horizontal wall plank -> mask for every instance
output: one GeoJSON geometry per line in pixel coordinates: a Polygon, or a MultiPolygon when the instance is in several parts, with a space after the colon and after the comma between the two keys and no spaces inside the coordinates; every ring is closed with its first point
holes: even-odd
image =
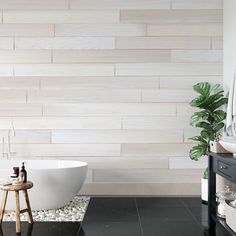
{"type": "MultiPolygon", "coordinates": [[[[52,77],[41,77],[41,88],[44,89],[70,89],[72,88],[77,89],[81,88],[86,89],[155,89],[159,88],[159,78],[157,77],[140,77],[142,76],[134,77],[104,77],[100,76],[101,77],[52,77]]],[[[32,78],[33,81],[36,78],[32,78]]],[[[1,81],[0,79],[0,83],[1,85],[1,81]]]]}
{"type": "Polygon", "coordinates": [[[120,154],[120,145],[118,144],[14,144],[13,143],[12,148],[16,153],[16,154],[20,156],[24,155],[26,157],[61,157],[66,157],[71,156],[69,157],[92,156],[119,156],[120,154]]]}
{"type": "Polygon", "coordinates": [[[191,23],[218,23],[216,22],[222,23],[223,21],[223,11],[221,10],[167,10],[121,10],[121,22],[124,23],[177,23],[181,23],[185,24],[186,22],[191,23]]]}
{"type": "Polygon", "coordinates": [[[172,8],[175,9],[223,9],[223,0],[172,0],[172,8]]]}
{"type": "Polygon", "coordinates": [[[223,38],[221,37],[212,37],[212,49],[218,49],[222,50],[223,48],[223,38]]]}
{"type": "Polygon", "coordinates": [[[96,103],[98,104],[57,104],[46,104],[43,108],[43,112],[44,116],[141,116],[149,116],[153,115],[162,116],[176,116],[176,104],[138,104],[132,103],[134,104],[125,103],[115,104],[117,103],[111,104],[102,104],[96,103]]]}
{"type": "Polygon", "coordinates": [[[190,144],[174,144],[168,143],[170,144],[122,144],[122,156],[126,156],[145,157],[149,156],[156,157],[166,157],[175,156],[173,157],[180,156],[187,156],[192,145],[190,144]]]}
{"type": "Polygon", "coordinates": [[[21,37],[28,36],[36,37],[39,36],[53,36],[54,34],[54,25],[52,24],[0,24],[0,36],[6,37],[11,36],[21,37]]]}
{"type": "Polygon", "coordinates": [[[137,64],[117,64],[116,67],[116,75],[121,76],[136,76],[140,75],[145,76],[170,75],[190,75],[188,76],[194,75],[198,76],[199,75],[221,75],[223,74],[222,63],[192,63],[190,67],[188,63],[148,63],[144,64],[140,63],[135,63],[137,64]]]}
{"type": "Polygon", "coordinates": [[[161,76],[160,79],[160,88],[163,89],[192,89],[192,86],[197,83],[204,81],[209,82],[214,84],[218,83],[222,83],[223,80],[223,76],[170,76],[161,76]]]}
{"type": "Polygon", "coordinates": [[[88,184],[85,184],[80,191],[79,194],[84,195],[94,195],[98,196],[99,195],[104,196],[104,195],[127,196],[142,195],[151,196],[171,196],[169,195],[178,196],[184,196],[188,195],[191,196],[196,195],[194,196],[199,196],[201,192],[201,187],[200,183],[114,183],[92,183],[88,184]]]}
{"type": "Polygon", "coordinates": [[[142,90],[142,102],[164,102],[162,103],[169,102],[188,102],[192,100],[196,95],[192,90],[167,90],[159,89],[157,90],[142,90]]]}
{"type": "Polygon", "coordinates": [[[131,169],[127,170],[121,169],[95,169],[94,172],[94,182],[119,183],[136,183],[134,182],[141,183],[145,183],[149,182],[156,183],[199,183],[199,179],[200,179],[202,174],[202,170],[194,169],[179,170],[177,169],[168,170],[162,169],[131,169]]]}
{"type": "Polygon", "coordinates": [[[0,63],[31,63],[51,63],[51,51],[47,50],[0,50],[0,63]]]}
{"type": "Polygon", "coordinates": [[[190,117],[196,109],[192,108],[188,103],[181,103],[177,104],[177,116],[181,116],[179,117],[185,116],[190,117]]]}
{"type": "Polygon", "coordinates": [[[169,143],[179,143],[183,142],[183,130],[176,129],[174,130],[165,130],[165,132],[162,130],[149,131],[139,130],[103,130],[105,131],[90,130],[86,131],[82,130],[52,130],[52,142],[55,143],[169,143]]]}
{"type": "Polygon", "coordinates": [[[14,0],[1,0],[0,3],[0,9],[41,9],[47,10],[52,9],[68,9],[69,7],[69,0],[33,0],[35,1],[29,0],[20,0],[22,1],[14,0]]]}
{"type": "Polygon", "coordinates": [[[221,50],[172,50],[172,61],[175,62],[223,62],[223,51],[221,50]]]}
{"type": "Polygon", "coordinates": [[[17,118],[12,118],[12,123],[17,130],[20,129],[75,129],[121,129],[121,118],[111,117],[21,117],[17,118]]]}
{"type": "Polygon", "coordinates": [[[11,118],[0,118],[0,129],[4,129],[8,130],[11,126],[12,128],[12,122],[11,118]]]}
{"type": "Polygon", "coordinates": [[[198,161],[195,161],[191,160],[188,156],[184,157],[173,157],[169,158],[169,168],[172,169],[204,169],[206,168],[208,164],[207,162],[207,158],[203,158],[198,161]]]}
{"type": "Polygon", "coordinates": [[[15,41],[15,45],[16,49],[114,49],[115,47],[115,38],[109,37],[55,37],[51,38],[43,37],[35,38],[16,38],[15,41]]]}
{"type": "Polygon", "coordinates": [[[223,33],[223,24],[217,23],[203,23],[199,24],[151,24],[147,26],[147,35],[150,36],[192,36],[221,36],[223,33]]]}
{"type": "Polygon", "coordinates": [[[112,103],[119,102],[117,103],[126,102],[141,102],[141,90],[116,90],[96,89],[98,90],[92,89],[79,89],[75,90],[71,89],[67,91],[63,90],[41,90],[39,91],[31,90],[27,92],[28,103],[84,103],[99,102],[103,103],[105,102],[112,103]]]}
{"type": "Polygon", "coordinates": [[[146,34],[146,26],[143,24],[56,24],[55,29],[55,35],[58,36],[110,36],[145,36],[146,34]]]}
{"type": "Polygon", "coordinates": [[[53,53],[53,63],[116,63],[149,62],[171,62],[171,54],[169,50],[54,50],[53,53]]]}
{"type": "Polygon", "coordinates": [[[93,10],[83,10],[79,11],[73,10],[65,10],[55,11],[57,10],[49,11],[36,11],[23,10],[19,11],[3,11],[3,23],[54,23],[52,24],[59,23],[108,23],[106,22],[115,23],[119,23],[119,11],[111,10],[101,10],[97,11],[93,10]]]}
{"type": "Polygon", "coordinates": [[[1,90],[0,93],[0,103],[26,103],[26,91],[22,90],[1,90]]]}
{"type": "Polygon", "coordinates": [[[171,117],[167,116],[161,117],[145,117],[139,116],[141,117],[124,117],[122,123],[123,130],[124,129],[138,130],[145,129],[143,130],[164,129],[176,129],[176,127],[180,128],[189,127],[189,120],[188,118],[180,117],[171,117]]]}
{"type": "Polygon", "coordinates": [[[18,65],[14,65],[14,72],[16,76],[70,76],[110,76],[114,75],[114,65],[110,64],[100,64],[94,65],[96,64],[82,64],[78,65],[74,64],[41,64],[16,64],[18,65]]]}
{"type": "Polygon", "coordinates": [[[71,9],[170,9],[170,0],[156,0],[154,1],[150,0],[142,1],[136,0],[132,1],[120,0],[111,0],[113,1],[107,0],[100,0],[99,2],[95,0],[70,0],[70,5],[71,9]]]}
{"type": "Polygon", "coordinates": [[[14,39],[9,37],[0,37],[0,50],[5,49],[13,49],[14,43],[14,39]]]}
{"type": "Polygon", "coordinates": [[[187,143],[196,143],[193,141],[189,139],[194,136],[198,136],[200,134],[201,130],[201,129],[193,127],[189,127],[185,129],[184,130],[184,142],[187,143]]]}
{"type": "Polygon", "coordinates": [[[13,76],[13,65],[7,64],[0,64],[0,77],[11,76],[13,76]]]}
{"type": "Polygon", "coordinates": [[[1,90],[6,89],[11,90],[9,89],[14,89],[14,90],[18,89],[22,90],[23,89],[39,89],[40,83],[39,79],[36,78],[31,80],[31,79],[24,78],[8,77],[4,77],[0,78],[0,86],[1,90]]]}
{"type": "Polygon", "coordinates": [[[116,48],[119,49],[211,49],[211,38],[209,37],[118,37],[116,41],[116,48]]]}
{"type": "Polygon", "coordinates": [[[4,116],[8,117],[12,116],[16,117],[21,116],[41,116],[42,114],[42,107],[41,105],[37,105],[33,104],[32,105],[28,104],[0,104],[0,116],[4,116]]]}

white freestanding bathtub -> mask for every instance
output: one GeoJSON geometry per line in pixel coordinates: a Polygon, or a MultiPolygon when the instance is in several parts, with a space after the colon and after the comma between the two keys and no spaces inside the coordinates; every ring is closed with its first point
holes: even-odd
{"type": "MultiPolygon", "coordinates": [[[[10,174],[14,171],[11,169],[15,166],[19,166],[21,170],[21,163],[23,162],[27,163],[25,164],[28,176],[28,180],[32,181],[34,184],[33,188],[28,191],[30,199],[31,206],[33,210],[39,210],[56,209],[64,206],[78,193],[82,186],[86,177],[87,171],[87,163],[78,161],[54,160],[0,160],[0,181],[4,180],[9,179],[10,174]]],[[[7,209],[15,209],[14,193],[10,191],[8,198],[7,209]]],[[[21,200],[20,204],[22,209],[25,205],[24,200],[22,195],[20,195],[21,200]]],[[[0,198],[2,198],[2,193],[0,190],[0,198]]]]}

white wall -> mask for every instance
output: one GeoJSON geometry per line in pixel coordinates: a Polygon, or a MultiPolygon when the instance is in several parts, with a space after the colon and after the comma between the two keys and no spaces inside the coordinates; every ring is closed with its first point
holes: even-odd
{"type": "Polygon", "coordinates": [[[230,86],[230,82],[234,74],[234,72],[236,65],[236,1],[234,0],[224,0],[224,84],[227,90],[228,90],[229,86],[230,86]]]}

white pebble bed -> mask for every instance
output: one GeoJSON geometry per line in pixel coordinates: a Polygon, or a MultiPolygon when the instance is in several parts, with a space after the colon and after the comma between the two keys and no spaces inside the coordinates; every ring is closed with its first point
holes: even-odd
{"type": "MultiPolygon", "coordinates": [[[[68,221],[73,222],[82,221],[88,205],[90,197],[86,197],[76,196],[69,204],[62,208],[58,209],[48,210],[32,211],[33,218],[35,222],[41,222],[45,221],[50,222],[50,221],[63,222],[68,221]]],[[[4,221],[15,221],[15,215],[14,213],[4,214],[4,221]]],[[[21,213],[21,221],[27,221],[27,213],[23,213],[22,215],[21,213]]]]}

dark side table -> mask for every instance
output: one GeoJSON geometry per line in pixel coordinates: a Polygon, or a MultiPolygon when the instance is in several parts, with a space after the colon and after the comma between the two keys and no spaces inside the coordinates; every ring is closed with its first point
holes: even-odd
{"type": "Polygon", "coordinates": [[[236,234],[226,223],[224,219],[218,217],[216,211],[217,210],[216,205],[217,207],[216,198],[216,174],[217,174],[234,183],[236,183],[236,157],[235,157],[231,154],[220,154],[212,153],[212,152],[208,154],[209,158],[208,162],[209,174],[209,179],[208,208],[209,233],[209,236],[215,236],[216,226],[217,225],[222,228],[225,233],[230,236],[236,236],[236,234]]]}

